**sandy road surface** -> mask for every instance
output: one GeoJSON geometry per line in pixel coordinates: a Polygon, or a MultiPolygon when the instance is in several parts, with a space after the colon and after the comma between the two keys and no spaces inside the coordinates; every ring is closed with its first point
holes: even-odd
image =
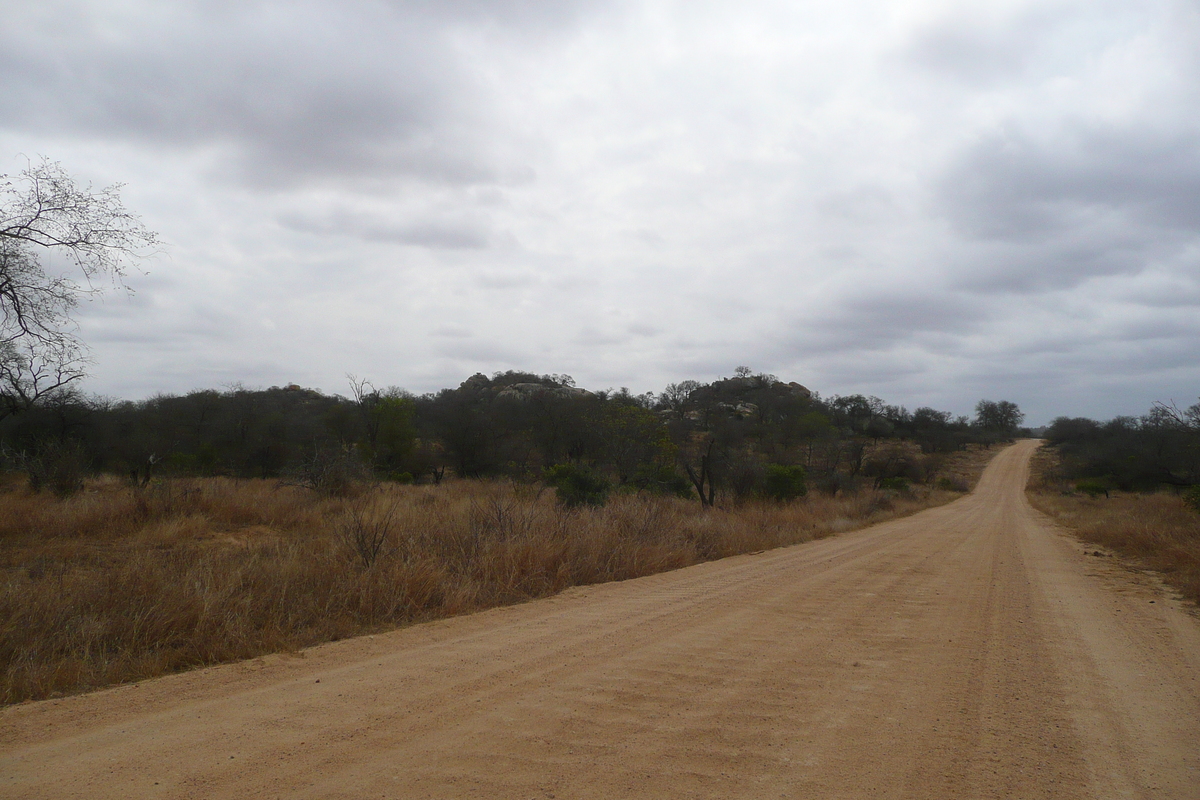
{"type": "Polygon", "coordinates": [[[19,706],[0,712],[0,796],[15,798],[342,798],[426,797],[535,798],[703,797],[740,798],[1200,798],[1200,624],[1149,582],[1052,530],[1025,504],[1022,489],[1033,443],[1021,443],[997,456],[974,494],[948,506],[834,539],[705,565],[646,579],[575,590],[555,598],[267,659],[176,676],[84,696],[19,706]]]}

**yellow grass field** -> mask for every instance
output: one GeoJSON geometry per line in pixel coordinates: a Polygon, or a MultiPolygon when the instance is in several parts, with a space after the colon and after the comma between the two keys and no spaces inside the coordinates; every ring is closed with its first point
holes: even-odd
{"type": "MultiPolygon", "coordinates": [[[[816,494],[790,504],[754,503],[705,511],[696,501],[617,493],[604,508],[568,510],[555,502],[553,491],[508,482],[449,480],[438,486],[380,485],[350,497],[332,497],[267,480],[176,479],[137,489],[111,478],[91,481],[82,492],[65,499],[30,492],[12,475],[0,498],[0,702],[11,703],[76,692],[195,667],[290,650],[381,629],[546,596],[572,586],[633,578],[732,555],[804,542],[900,516],[954,499],[958,493],[921,488],[902,494],[866,490],[837,498],[816,494]],[[379,542],[378,557],[370,558],[372,540],[379,542]]],[[[994,452],[972,451],[951,457],[944,472],[973,482],[994,452]]]]}

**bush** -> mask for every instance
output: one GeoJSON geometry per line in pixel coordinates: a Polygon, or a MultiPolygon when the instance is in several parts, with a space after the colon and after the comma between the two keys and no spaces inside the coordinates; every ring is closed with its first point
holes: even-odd
{"type": "Polygon", "coordinates": [[[907,493],[911,490],[907,480],[902,477],[890,477],[881,479],[879,483],[879,488],[886,491],[891,491],[899,493],[907,493]]]}
{"type": "Polygon", "coordinates": [[[1088,495],[1090,497],[1095,498],[1102,494],[1107,498],[1109,495],[1109,490],[1107,484],[1098,480],[1084,480],[1076,484],[1076,490],[1088,495]]]}
{"type": "Polygon", "coordinates": [[[71,440],[49,442],[40,447],[36,454],[31,457],[20,454],[17,459],[19,467],[25,471],[31,490],[35,493],[47,488],[59,497],[66,497],[81,489],[87,465],[83,447],[79,442],[71,440]]]}
{"type": "Polygon", "coordinates": [[[676,472],[673,468],[665,466],[641,465],[635,473],[629,484],[637,489],[653,494],[668,496],[675,496],[687,499],[692,498],[693,488],[687,479],[676,472]]]}
{"type": "Polygon", "coordinates": [[[766,496],[766,465],[761,457],[751,452],[729,454],[724,461],[722,472],[723,487],[729,491],[738,500],[766,496]]]}
{"type": "Polygon", "coordinates": [[[311,457],[304,460],[293,473],[293,483],[327,495],[345,497],[357,494],[371,479],[370,471],[354,449],[341,446],[325,446],[315,448],[311,457]]]}
{"type": "Polygon", "coordinates": [[[337,525],[337,534],[343,542],[360,560],[363,567],[368,568],[372,567],[387,546],[397,514],[398,502],[395,498],[388,502],[382,502],[372,494],[367,494],[351,505],[337,525]]]}
{"type": "Polygon", "coordinates": [[[582,466],[570,464],[561,464],[546,469],[544,475],[545,483],[556,489],[559,502],[568,507],[588,506],[597,507],[605,505],[611,486],[610,482],[590,469],[582,466]]]}
{"type": "Polygon", "coordinates": [[[831,497],[836,497],[839,493],[846,495],[856,494],[860,488],[858,479],[838,472],[832,472],[820,478],[817,482],[817,489],[831,497]]]}
{"type": "Polygon", "coordinates": [[[778,464],[768,464],[766,470],[764,489],[764,494],[769,498],[783,502],[802,497],[807,494],[806,473],[803,467],[778,464]]]}
{"type": "Polygon", "coordinates": [[[1200,485],[1193,485],[1183,492],[1183,499],[1185,504],[1194,511],[1200,512],[1200,485]]]}
{"type": "Polygon", "coordinates": [[[970,490],[968,484],[960,478],[942,477],[936,481],[936,488],[941,490],[965,493],[970,490]]]}

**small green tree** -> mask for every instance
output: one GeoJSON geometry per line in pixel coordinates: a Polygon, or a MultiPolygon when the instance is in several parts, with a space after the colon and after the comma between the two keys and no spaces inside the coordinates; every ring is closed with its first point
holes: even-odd
{"type": "Polygon", "coordinates": [[[792,500],[805,496],[807,492],[806,481],[806,473],[803,467],[798,465],[768,464],[766,468],[764,494],[771,499],[783,502],[792,500]]]}
{"type": "Polygon", "coordinates": [[[408,393],[398,387],[392,386],[382,391],[378,390],[367,380],[348,375],[354,399],[360,418],[358,444],[367,460],[374,469],[384,474],[403,473],[414,448],[416,437],[415,419],[417,410],[415,401],[408,393]]]}
{"type": "Polygon", "coordinates": [[[619,483],[624,484],[651,470],[672,465],[675,459],[677,448],[671,440],[667,429],[660,418],[648,409],[629,403],[610,402],[603,407],[597,422],[597,428],[603,438],[603,453],[606,460],[616,471],[619,483]]]}
{"type": "Polygon", "coordinates": [[[378,400],[369,412],[371,425],[374,429],[373,458],[376,464],[391,471],[396,471],[412,453],[416,436],[414,421],[416,406],[411,398],[400,396],[385,396],[378,400]]]}
{"type": "Polygon", "coordinates": [[[559,502],[568,507],[590,506],[601,507],[606,503],[612,485],[608,480],[586,467],[573,464],[560,464],[544,470],[544,479],[546,484],[555,488],[559,502]]]}
{"type": "Polygon", "coordinates": [[[998,401],[980,400],[976,407],[975,425],[986,432],[1009,438],[1015,435],[1025,416],[1016,404],[1009,401],[998,401]]]}

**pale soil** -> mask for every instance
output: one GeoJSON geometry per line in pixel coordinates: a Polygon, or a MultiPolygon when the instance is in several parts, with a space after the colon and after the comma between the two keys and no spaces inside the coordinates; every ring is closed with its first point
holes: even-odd
{"type": "Polygon", "coordinates": [[[950,505],[832,539],[619,583],[574,590],[550,599],[315,648],[299,656],[275,656],[70,698],[21,705],[0,710],[0,796],[16,798],[455,798],[719,798],[1199,798],[1200,788],[1200,625],[1181,604],[1113,559],[1095,558],[1027,505],[1023,492],[1033,442],[1022,442],[998,455],[973,494],[950,505]]]}

